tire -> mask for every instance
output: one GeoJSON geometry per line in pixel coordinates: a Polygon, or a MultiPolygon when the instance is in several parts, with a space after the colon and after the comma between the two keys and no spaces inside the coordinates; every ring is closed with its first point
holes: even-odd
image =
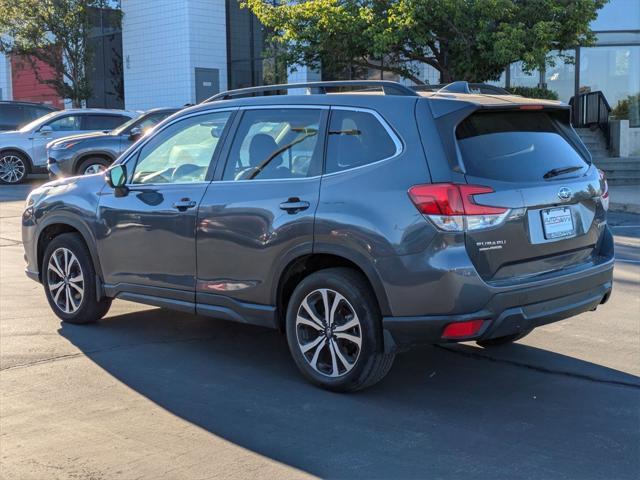
{"type": "Polygon", "coordinates": [[[30,172],[30,164],[27,158],[23,154],[16,151],[6,151],[0,154],[0,184],[4,184],[15,185],[24,182],[30,172]]]}
{"type": "Polygon", "coordinates": [[[314,273],[303,279],[294,291],[289,301],[286,318],[286,329],[288,345],[293,358],[301,373],[312,383],[325,389],[338,392],[350,392],[366,388],[382,380],[391,368],[396,354],[383,353],[381,316],[376,299],[367,281],[360,273],[348,268],[331,268],[314,273]],[[325,294],[330,316],[325,316],[325,294]],[[329,327],[326,323],[332,323],[334,328],[329,327]],[[334,322],[327,322],[330,317],[334,322]]]}
{"type": "Polygon", "coordinates": [[[523,338],[532,332],[532,328],[519,333],[500,337],[490,339],[480,340],[476,342],[476,343],[484,348],[488,348],[506,345],[514,342],[523,338]]]}
{"type": "Polygon", "coordinates": [[[91,174],[98,173],[105,170],[112,162],[100,157],[93,157],[82,161],[77,170],[76,175],[86,175],[91,174]],[[89,168],[100,169],[95,171],[88,171],[89,168]]]}
{"type": "Polygon", "coordinates": [[[54,238],[48,245],[45,251],[42,264],[42,281],[49,304],[56,315],[65,322],[73,324],[86,324],[98,321],[108,312],[112,299],[104,297],[98,302],[96,292],[96,273],[87,247],[82,237],[75,233],[65,233],[54,238]]]}

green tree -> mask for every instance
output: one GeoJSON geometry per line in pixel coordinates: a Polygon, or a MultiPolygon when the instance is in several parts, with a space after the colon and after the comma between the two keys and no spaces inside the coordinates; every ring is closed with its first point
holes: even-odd
{"type": "Polygon", "coordinates": [[[92,51],[89,40],[94,9],[107,7],[109,2],[105,0],[0,0],[0,52],[23,56],[34,68],[38,81],[51,86],[60,97],[71,100],[74,107],[80,107],[83,100],[90,98],[92,93],[89,78],[89,73],[92,51]],[[54,73],[52,78],[43,78],[35,65],[36,59],[51,67],[54,73]]]}
{"type": "Polygon", "coordinates": [[[351,67],[378,68],[403,75],[417,83],[423,83],[419,77],[415,62],[430,65],[439,71],[441,83],[459,80],[481,82],[498,78],[508,64],[522,60],[526,71],[544,67],[551,50],[563,51],[579,44],[588,46],[595,38],[588,25],[596,18],[597,12],[608,0],[317,0],[294,2],[283,1],[243,0],[243,4],[251,10],[265,26],[274,32],[273,38],[289,65],[304,65],[331,71],[339,71],[351,67]]]}

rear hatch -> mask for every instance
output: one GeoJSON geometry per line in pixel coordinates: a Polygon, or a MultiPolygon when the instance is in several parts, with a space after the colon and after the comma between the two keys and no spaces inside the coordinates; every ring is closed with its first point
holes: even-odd
{"type": "Polygon", "coordinates": [[[467,251],[479,274],[486,280],[493,283],[512,283],[534,276],[565,272],[569,269],[597,260],[598,243],[604,229],[605,211],[601,199],[604,187],[599,173],[579,138],[570,125],[569,110],[555,106],[551,108],[530,104],[505,108],[484,108],[476,110],[459,123],[455,131],[458,154],[468,184],[488,187],[488,193],[473,196],[471,201],[476,204],[505,208],[504,220],[486,228],[467,228],[465,238],[467,251]]]}

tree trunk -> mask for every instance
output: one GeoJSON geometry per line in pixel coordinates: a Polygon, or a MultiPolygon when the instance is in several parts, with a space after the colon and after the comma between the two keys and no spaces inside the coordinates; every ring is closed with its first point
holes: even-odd
{"type": "Polygon", "coordinates": [[[452,74],[448,69],[447,67],[443,67],[441,71],[440,72],[440,83],[445,84],[449,84],[456,80],[454,79],[452,74]]]}

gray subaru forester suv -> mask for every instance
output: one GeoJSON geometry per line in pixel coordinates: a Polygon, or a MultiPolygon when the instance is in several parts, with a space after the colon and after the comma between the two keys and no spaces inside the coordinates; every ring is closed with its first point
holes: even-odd
{"type": "Polygon", "coordinates": [[[115,298],[284,330],[293,359],[306,379],[332,391],[354,391],[379,382],[391,368],[396,352],[415,345],[475,340],[486,349],[518,340],[538,326],[596,309],[609,298],[612,289],[613,239],[606,222],[607,184],[571,125],[566,104],[517,97],[414,91],[393,82],[324,82],[229,91],[165,119],[152,134],[130,147],[106,173],[54,181],[32,191],[22,218],[27,275],[43,284],[51,309],[64,321],[83,325],[101,319],[115,298]],[[273,95],[294,88],[308,91],[309,95],[273,95]]]}

